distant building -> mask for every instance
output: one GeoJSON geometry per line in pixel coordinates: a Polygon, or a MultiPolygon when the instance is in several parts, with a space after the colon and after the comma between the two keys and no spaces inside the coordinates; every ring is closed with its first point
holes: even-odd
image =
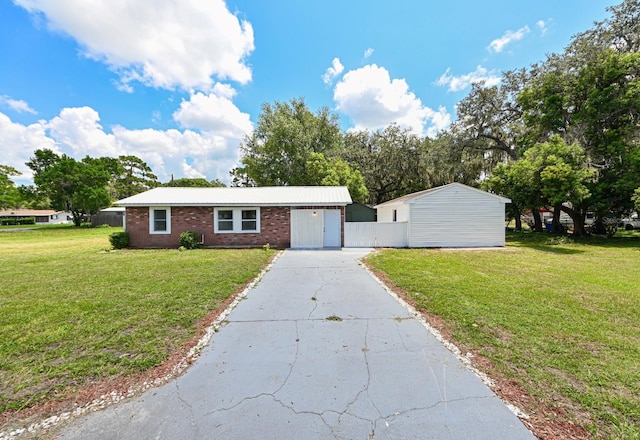
{"type": "Polygon", "coordinates": [[[107,225],[114,227],[124,227],[124,221],[126,208],[122,207],[112,207],[101,210],[98,214],[92,215],[91,220],[92,226],[96,226],[107,225]]]}
{"type": "MultiPolygon", "coordinates": [[[[22,219],[34,218],[36,224],[66,224],[72,222],[72,218],[70,213],[66,212],[50,210],[35,210],[18,209],[12,210],[0,211],[0,220],[7,220],[16,222],[22,219]]],[[[3,225],[8,222],[2,221],[3,225]]]]}
{"type": "Polygon", "coordinates": [[[345,222],[376,222],[376,210],[373,208],[363,204],[359,203],[353,203],[345,206],[345,222]]]}

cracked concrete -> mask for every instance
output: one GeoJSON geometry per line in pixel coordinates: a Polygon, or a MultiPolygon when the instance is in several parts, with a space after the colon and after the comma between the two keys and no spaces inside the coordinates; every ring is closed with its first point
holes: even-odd
{"type": "Polygon", "coordinates": [[[407,439],[531,439],[535,438],[482,381],[424,327],[411,312],[392,297],[356,262],[367,250],[333,250],[329,251],[286,251],[243,301],[228,315],[226,325],[219,330],[187,373],[170,383],[76,421],[61,431],[59,439],[188,439],[209,438],[232,439],[407,439]],[[331,315],[343,320],[327,320],[331,315]]]}

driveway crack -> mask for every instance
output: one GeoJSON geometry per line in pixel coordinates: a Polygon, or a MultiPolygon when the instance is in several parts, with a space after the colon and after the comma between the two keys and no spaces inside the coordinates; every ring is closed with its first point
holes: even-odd
{"type": "Polygon", "coordinates": [[[193,412],[193,408],[191,404],[186,400],[182,397],[181,392],[179,385],[178,380],[174,381],[177,392],[177,397],[180,402],[188,408],[189,418],[191,425],[195,430],[195,433],[199,432],[198,431],[198,425],[196,421],[195,416],[193,412]]]}
{"type": "Polygon", "coordinates": [[[287,383],[291,375],[298,360],[299,353],[300,349],[300,339],[298,321],[294,321],[295,325],[295,329],[296,337],[295,341],[296,343],[296,349],[295,353],[294,358],[289,367],[289,370],[285,378],[282,383],[272,394],[273,398],[277,400],[275,396],[287,383]]]}
{"type": "Polygon", "coordinates": [[[367,373],[367,380],[365,385],[362,390],[358,392],[352,401],[347,404],[345,410],[341,415],[348,414],[361,420],[368,421],[371,425],[371,439],[375,432],[375,420],[367,419],[357,416],[349,412],[349,408],[353,406],[365,392],[371,404],[377,413],[378,417],[382,417],[379,409],[369,394],[369,389],[371,381],[371,374],[368,356],[369,349],[368,346],[369,324],[369,320],[367,319],[364,321],[366,322],[364,338],[364,344],[362,348],[362,351],[367,373]]]}

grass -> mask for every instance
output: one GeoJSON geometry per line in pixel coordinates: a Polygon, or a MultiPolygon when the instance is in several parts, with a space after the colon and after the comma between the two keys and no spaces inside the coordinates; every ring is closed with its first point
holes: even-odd
{"type": "Polygon", "coordinates": [[[105,252],[110,247],[108,235],[122,228],[77,228],[61,226],[24,231],[0,231],[0,377],[0,411],[22,409],[35,404],[65,397],[76,388],[105,379],[144,371],[163,362],[185,342],[196,335],[198,323],[256,275],[267,263],[274,252],[270,250],[197,250],[182,252],[175,250],[129,250],[105,252]]]}
{"type": "MultiPolygon", "coordinates": [[[[447,331],[459,345],[488,359],[495,374],[522,387],[540,403],[581,424],[596,438],[639,439],[640,434],[640,240],[631,233],[613,241],[595,238],[578,242],[545,234],[511,234],[505,250],[446,251],[430,250],[386,250],[366,260],[417,303],[417,307],[443,319],[447,331]]],[[[536,413],[539,409],[533,404],[526,411],[536,413]]]]}

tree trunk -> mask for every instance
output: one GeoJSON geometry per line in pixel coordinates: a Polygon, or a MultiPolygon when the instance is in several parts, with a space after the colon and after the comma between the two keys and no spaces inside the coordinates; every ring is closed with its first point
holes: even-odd
{"type": "Polygon", "coordinates": [[[515,231],[519,231],[518,232],[522,231],[522,222],[521,215],[519,214],[515,216],[515,231]]]}
{"type": "Polygon", "coordinates": [[[79,227],[82,225],[82,212],[80,211],[75,210],[71,210],[73,223],[74,223],[74,226],[79,227]]]}
{"type": "Polygon", "coordinates": [[[540,212],[538,208],[535,208],[530,211],[532,211],[532,215],[534,222],[534,232],[544,232],[544,230],[540,216],[540,212]]]}
{"type": "Polygon", "coordinates": [[[589,235],[586,230],[584,224],[585,222],[586,212],[581,211],[572,209],[562,205],[562,210],[568,214],[571,218],[573,222],[573,237],[583,237],[589,235]]]}
{"type": "Polygon", "coordinates": [[[563,206],[562,204],[557,204],[556,206],[555,204],[553,211],[552,228],[552,232],[557,233],[565,233],[564,228],[562,224],[560,222],[560,216],[563,206]]]}
{"type": "Polygon", "coordinates": [[[573,235],[577,237],[583,237],[589,235],[586,230],[585,228],[584,221],[584,215],[579,215],[575,218],[572,216],[573,223],[574,221],[574,226],[573,235]]]}

